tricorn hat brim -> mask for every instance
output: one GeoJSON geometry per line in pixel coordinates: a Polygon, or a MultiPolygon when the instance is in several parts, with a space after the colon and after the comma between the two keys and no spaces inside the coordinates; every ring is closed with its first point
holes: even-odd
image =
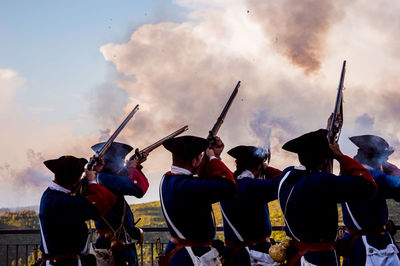
{"type": "Polygon", "coordinates": [[[333,158],[333,153],[329,146],[327,137],[328,131],[325,129],[319,129],[319,130],[307,133],[303,135],[289,141],[282,146],[283,149],[292,152],[299,154],[314,155],[320,157],[333,158]]]}
{"type": "Polygon", "coordinates": [[[56,159],[44,161],[45,166],[52,172],[54,173],[56,178],[60,181],[65,184],[72,184],[76,182],[82,174],[85,166],[89,162],[84,158],[78,158],[68,155],[66,155],[56,159]]]}
{"type": "Polygon", "coordinates": [[[208,145],[208,141],[206,139],[194,136],[182,136],[170,139],[163,142],[163,146],[169,151],[180,158],[186,160],[191,160],[200,154],[207,149],[208,145]]]}
{"type": "Polygon", "coordinates": [[[394,148],[390,147],[386,140],[381,137],[374,135],[361,135],[357,136],[349,137],[349,138],[360,150],[366,153],[379,155],[383,155],[383,154],[388,156],[390,155],[394,152],[394,148]]]}
{"type": "MultiPolygon", "coordinates": [[[[112,142],[111,146],[109,148],[104,155],[104,159],[110,161],[118,161],[123,160],[126,156],[128,154],[133,150],[133,149],[134,148],[127,144],[118,142],[112,142]]],[[[91,147],[93,151],[98,152],[102,149],[105,144],[105,142],[101,142],[101,143],[96,144],[91,147]]]]}
{"type": "Polygon", "coordinates": [[[251,162],[262,163],[266,156],[266,150],[259,147],[251,146],[240,145],[233,148],[227,152],[229,155],[236,159],[240,161],[247,162],[251,162]]]}

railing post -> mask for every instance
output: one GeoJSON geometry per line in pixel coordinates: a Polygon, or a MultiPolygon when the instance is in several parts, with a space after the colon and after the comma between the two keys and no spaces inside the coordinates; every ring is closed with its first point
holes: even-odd
{"type": "Polygon", "coordinates": [[[34,263],[37,261],[38,257],[38,245],[35,245],[33,249],[34,263]]]}
{"type": "Polygon", "coordinates": [[[155,244],[151,243],[151,265],[153,266],[154,262],[153,256],[154,258],[153,251],[154,245],[155,244]]]}
{"type": "Polygon", "coordinates": [[[8,256],[9,246],[7,243],[6,248],[6,264],[4,265],[8,266],[8,262],[9,258],[8,256]]]}
{"type": "Polygon", "coordinates": [[[143,266],[143,245],[144,244],[140,245],[141,253],[141,266],[143,266]]]}
{"type": "Polygon", "coordinates": [[[25,258],[26,266],[28,266],[28,244],[26,244],[25,247],[25,258]]]}
{"type": "Polygon", "coordinates": [[[16,258],[15,256],[16,262],[16,266],[18,266],[18,261],[19,253],[18,252],[19,248],[19,244],[16,244],[16,258]]]}

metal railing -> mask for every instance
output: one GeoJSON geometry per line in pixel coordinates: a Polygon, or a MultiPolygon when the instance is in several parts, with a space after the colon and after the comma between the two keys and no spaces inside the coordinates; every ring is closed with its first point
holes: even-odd
{"type": "MultiPolygon", "coordinates": [[[[37,261],[40,255],[39,245],[40,246],[40,229],[5,229],[0,231],[0,266],[17,266],[30,265],[37,261]],[[17,235],[18,239],[14,240],[17,235]],[[10,238],[10,242],[6,241],[10,238]]],[[[155,241],[147,241],[147,237],[150,233],[155,234],[163,234],[168,235],[169,232],[167,227],[146,227],[142,228],[145,233],[145,241],[143,245],[137,247],[138,256],[140,265],[156,265],[157,253],[155,249],[156,243],[155,241]]],[[[161,242],[161,247],[164,249],[167,243],[168,237],[164,237],[165,241],[161,242]]],[[[216,230],[221,231],[221,227],[216,230]]]]}
{"type": "MultiPolygon", "coordinates": [[[[40,255],[39,245],[40,245],[40,229],[17,229],[15,230],[0,230],[0,262],[0,266],[17,266],[30,265],[34,262],[36,262],[40,255]],[[14,239],[18,235],[17,243],[11,243],[1,244],[2,243],[7,242],[6,236],[10,239],[14,239]],[[21,238],[27,240],[25,241],[21,240],[21,238]]],[[[161,249],[165,248],[168,240],[169,232],[167,227],[145,227],[141,229],[145,232],[145,240],[143,245],[137,247],[138,256],[140,265],[157,265],[157,260],[158,252],[156,249],[156,243],[155,238],[161,234],[165,235],[161,239],[161,249]]],[[[272,231],[284,231],[284,226],[272,226],[272,231]]],[[[223,232],[223,227],[217,227],[217,232],[223,232]]],[[[400,230],[400,226],[396,226],[396,230],[400,230]]]]}

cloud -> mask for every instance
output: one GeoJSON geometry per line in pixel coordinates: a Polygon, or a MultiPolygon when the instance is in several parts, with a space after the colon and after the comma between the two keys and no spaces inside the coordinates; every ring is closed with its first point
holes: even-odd
{"type": "MultiPolygon", "coordinates": [[[[242,80],[242,86],[220,132],[227,147],[245,143],[258,143],[266,127],[272,127],[272,140],[276,142],[275,154],[281,154],[280,147],[288,139],[309,131],[325,127],[326,120],[333,108],[344,50],[352,49],[345,84],[345,123],[344,133],[351,132],[355,124],[359,127],[363,124],[363,130],[367,130],[367,122],[380,126],[381,118],[392,112],[388,107],[379,107],[367,112],[366,106],[379,102],[383,106],[390,101],[384,97],[389,90],[373,90],[385,82],[393,81],[393,77],[388,74],[378,80],[368,73],[372,72],[364,62],[383,62],[386,54],[376,54],[370,61],[365,55],[375,50],[379,45],[356,47],[360,39],[370,40],[374,30],[359,31],[361,18],[354,18],[355,13],[365,19],[372,15],[361,10],[362,3],[357,2],[350,5],[335,1],[298,1],[262,2],[249,0],[232,2],[231,6],[225,1],[177,1],[180,5],[190,8],[189,20],[182,23],[164,23],[144,25],[135,31],[128,42],[119,44],[111,43],[100,47],[105,59],[113,63],[117,71],[134,79],[129,81],[117,80],[118,86],[127,92],[130,98],[143,107],[133,124],[127,140],[132,139],[149,142],[155,134],[167,133],[189,122],[190,134],[205,136],[217,117],[237,80],[242,80]],[[359,105],[359,98],[364,102],[359,105]]],[[[374,71],[375,77],[386,70],[380,63],[374,71]]],[[[398,94],[394,91],[390,99],[395,99],[398,94]]],[[[283,163],[291,163],[284,159],[278,159],[283,163]]]]}
{"type": "Polygon", "coordinates": [[[373,127],[374,125],[374,118],[369,115],[366,113],[364,113],[364,114],[356,118],[355,123],[355,131],[358,132],[365,132],[369,134],[373,134],[375,130],[373,127]]]}
{"type": "Polygon", "coordinates": [[[37,153],[32,150],[27,150],[26,159],[29,163],[27,167],[18,170],[12,167],[10,164],[6,163],[0,166],[0,183],[2,192],[0,196],[0,199],[3,205],[1,206],[26,206],[32,204],[38,204],[43,188],[46,187],[52,178],[51,172],[45,170],[43,163],[44,159],[41,153],[37,153]]]}
{"type": "MultiPolygon", "coordinates": [[[[400,98],[398,72],[400,61],[398,50],[398,16],[399,4],[395,1],[386,0],[384,5],[359,0],[351,3],[324,0],[276,1],[178,0],[177,4],[188,9],[187,19],[181,23],[167,22],[143,25],[133,32],[127,42],[106,44],[99,48],[105,59],[118,73],[85,95],[90,114],[79,114],[76,121],[58,121],[50,125],[36,119],[26,119],[13,98],[25,81],[15,70],[0,70],[0,82],[4,95],[0,111],[13,110],[16,114],[13,120],[3,118],[0,122],[7,125],[0,133],[0,137],[10,140],[1,147],[9,153],[0,155],[1,171],[11,171],[15,177],[25,172],[26,191],[41,186],[49,174],[40,165],[40,160],[54,158],[66,153],[86,157],[91,155],[90,146],[108,137],[136,104],[140,104],[140,110],[116,140],[141,149],[188,123],[190,135],[207,136],[238,80],[242,80],[242,85],[219,133],[225,143],[226,150],[239,144],[256,145],[264,141],[264,131],[271,126],[272,165],[281,168],[298,163],[296,156],[280,149],[284,142],[303,133],[325,127],[327,119],[333,108],[342,60],[347,59],[344,99],[344,126],[340,144],[350,155],[354,155],[353,145],[347,139],[349,135],[376,132],[400,151],[398,116],[400,98]],[[77,128],[93,125],[98,131],[78,135],[77,128]],[[25,156],[32,149],[34,164],[25,156]]],[[[143,168],[150,180],[149,192],[141,201],[158,200],[158,184],[162,174],[170,167],[170,154],[161,147],[151,153],[143,168]]],[[[233,169],[233,160],[223,152],[223,158],[233,169]]],[[[398,151],[390,157],[400,162],[398,151]]],[[[36,198],[40,197],[40,189],[36,189],[36,198]]],[[[0,183],[4,184],[5,178],[0,177],[0,183]]]]}
{"type": "Polygon", "coordinates": [[[12,107],[11,103],[18,89],[22,87],[24,84],[25,80],[21,77],[19,76],[17,72],[11,69],[0,69],[0,86],[1,90],[0,105],[0,115],[5,115],[9,112],[12,107]]]}
{"type": "Polygon", "coordinates": [[[343,17],[345,6],[342,1],[322,0],[309,0],[293,1],[289,0],[277,1],[266,1],[248,0],[249,13],[263,28],[266,36],[270,36],[274,43],[275,49],[290,59],[292,63],[304,69],[306,73],[318,71],[325,56],[327,44],[326,38],[332,25],[343,17]]]}
{"type": "Polygon", "coordinates": [[[88,100],[89,104],[89,113],[93,115],[96,121],[100,121],[100,125],[105,125],[109,126],[118,122],[123,114],[124,114],[123,107],[127,105],[129,102],[126,91],[119,88],[115,83],[107,82],[93,88],[86,96],[88,100]]]}
{"type": "MultiPolygon", "coordinates": [[[[43,161],[50,159],[57,158],[65,154],[69,154],[77,156],[88,157],[91,153],[89,143],[94,143],[98,137],[90,135],[76,135],[75,132],[77,121],[57,121],[51,124],[44,123],[40,120],[40,116],[26,116],[21,107],[14,98],[25,89],[25,78],[21,77],[15,70],[7,69],[0,69],[0,85],[2,98],[0,96],[0,122],[3,126],[0,132],[1,146],[2,153],[0,153],[0,198],[1,206],[25,206],[39,203],[41,195],[52,178],[51,173],[43,166],[43,161]]],[[[27,109],[30,110],[28,105],[27,109]]]]}

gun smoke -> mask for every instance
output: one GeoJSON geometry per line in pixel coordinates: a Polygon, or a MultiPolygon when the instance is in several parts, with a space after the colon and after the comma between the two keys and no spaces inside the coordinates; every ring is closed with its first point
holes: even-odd
{"type": "MultiPolygon", "coordinates": [[[[162,23],[144,25],[131,32],[128,41],[108,43],[99,49],[112,68],[104,83],[97,86],[87,94],[90,116],[78,121],[57,121],[50,124],[25,116],[13,97],[23,85],[23,79],[13,70],[0,70],[0,84],[3,89],[1,113],[15,114],[12,120],[5,116],[0,117],[2,125],[2,139],[11,139],[2,145],[3,153],[0,163],[2,191],[17,191],[15,198],[21,193],[36,195],[36,203],[52,175],[42,164],[44,160],[67,154],[89,158],[93,154],[90,148],[93,144],[105,140],[135,104],[140,104],[140,110],[116,141],[128,143],[135,148],[141,149],[188,123],[190,131],[183,133],[206,137],[237,81],[241,79],[242,85],[220,131],[220,135],[225,144],[223,159],[233,163],[225,151],[239,144],[254,145],[263,144],[267,128],[271,128],[272,166],[280,168],[297,163],[296,157],[282,150],[283,143],[306,132],[324,127],[333,106],[342,60],[347,59],[348,71],[346,75],[344,97],[344,125],[340,145],[352,157],[357,149],[348,139],[349,135],[376,134],[386,139],[397,150],[389,159],[399,160],[400,140],[398,122],[400,94],[398,94],[400,59],[398,32],[400,6],[396,1],[384,0],[385,4],[360,1],[345,4],[343,0],[259,1],[252,0],[234,1],[197,1],[181,0],[176,3],[189,11],[185,18],[168,20],[162,23]],[[95,126],[95,130],[82,134],[80,130],[87,125],[95,126]],[[25,154],[29,149],[33,149],[30,162],[25,154]]],[[[143,201],[158,199],[157,185],[162,175],[170,166],[170,154],[161,147],[152,152],[143,167],[151,182],[148,195],[144,196],[143,201]]],[[[3,192],[4,203],[10,196],[3,192]]]]}
{"type": "Polygon", "coordinates": [[[318,71],[325,56],[326,40],[330,29],[332,25],[343,17],[344,6],[339,3],[344,1],[322,0],[309,0],[293,1],[289,0],[277,1],[266,1],[248,0],[247,2],[254,15],[256,22],[260,23],[266,34],[275,39],[274,44],[276,49],[290,59],[292,63],[304,69],[305,73],[309,74],[318,71]]]}

